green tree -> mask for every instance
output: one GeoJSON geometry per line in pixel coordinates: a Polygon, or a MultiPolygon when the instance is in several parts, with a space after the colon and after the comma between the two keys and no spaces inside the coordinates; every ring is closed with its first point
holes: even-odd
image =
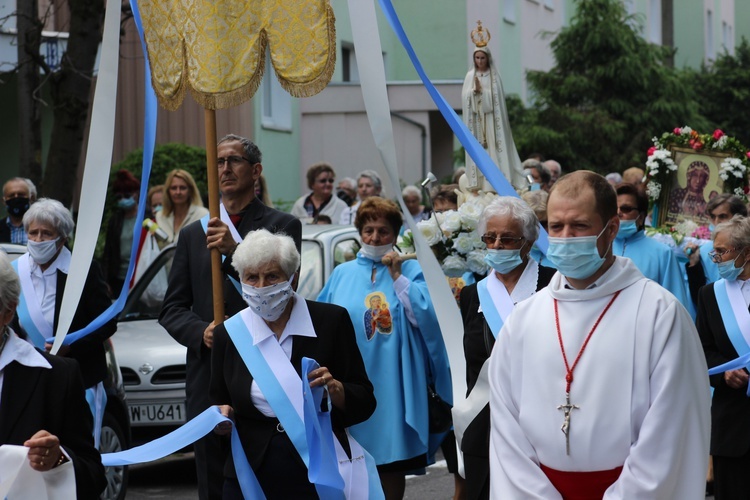
{"type": "Polygon", "coordinates": [[[621,171],[629,166],[643,162],[651,137],[676,126],[688,125],[697,129],[706,128],[707,122],[700,114],[690,86],[685,84],[684,71],[671,69],[663,63],[673,49],[651,45],[639,34],[639,19],[627,15],[623,4],[617,0],[577,0],[577,10],[569,26],[563,29],[550,44],[557,64],[548,72],[533,71],[528,73],[528,80],[536,95],[535,107],[518,126],[512,124],[522,151],[537,150],[562,162],[569,169],[589,169],[602,172],[621,171]]]}
{"type": "Polygon", "coordinates": [[[712,123],[716,127],[721,129],[727,134],[737,138],[742,144],[750,144],[750,115],[746,112],[750,107],[750,43],[743,37],[741,44],[735,49],[735,55],[731,55],[726,52],[717,58],[711,66],[704,65],[699,72],[695,72],[692,76],[692,81],[698,100],[700,110],[712,123]]]}
{"type": "MultiPolygon", "coordinates": [[[[156,145],[153,159],[149,187],[163,184],[169,172],[174,169],[182,169],[188,171],[194,178],[204,202],[207,198],[207,187],[206,154],[205,149],[177,143],[156,145]]],[[[112,166],[109,184],[111,186],[114,181],[116,172],[122,169],[130,171],[136,178],[140,179],[142,171],[143,149],[136,149],[126,155],[124,159],[112,166]]],[[[102,222],[102,228],[98,240],[96,254],[100,256],[103,249],[106,229],[110,217],[117,210],[116,201],[109,191],[102,222]]]]}

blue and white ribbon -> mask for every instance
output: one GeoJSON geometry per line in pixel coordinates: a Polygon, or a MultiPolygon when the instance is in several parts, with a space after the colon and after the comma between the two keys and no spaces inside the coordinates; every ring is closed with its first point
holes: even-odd
{"type": "MultiPolygon", "coordinates": [[[[518,197],[517,192],[494,164],[488,154],[469,130],[453,109],[435,87],[426,74],[405,32],[391,1],[392,0],[378,0],[388,22],[407,53],[413,65],[429,94],[452,130],[480,170],[500,196],[511,196],[518,197]]],[[[541,251],[546,254],[548,243],[547,232],[540,226],[540,233],[536,244],[541,251]]]]}
{"type": "Polygon", "coordinates": [[[58,322],[57,335],[52,339],[47,339],[53,346],[52,353],[56,353],[61,344],[68,345],[99,329],[121,312],[125,304],[134,270],[141,235],[156,138],[157,108],[156,96],[150,83],[151,73],[146,51],[142,23],[136,0],[130,0],[135,23],[142,43],[144,54],[145,96],[144,115],[144,138],[143,159],[138,209],[133,230],[133,244],[131,248],[129,264],[123,286],[117,299],[103,312],[88,325],[80,330],[64,335],[70,325],[86,279],[96,243],[97,233],[87,229],[100,226],[109,175],[109,168],[112,152],[113,123],[107,140],[94,138],[95,132],[100,134],[108,128],[94,119],[99,116],[103,122],[110,114],[114,122],[115,95],[110,91],[103,94],[112,101],[111,111],[103,104],[99,104],[104,98],[98,99],[100,86],[114,78],[116,87],[120,27],[119,26],[120,4],[115,0],[108,0],[101,64],[92,114],[91,136],[84,175],[81,203],[79,210],[78,228],[87,228],[76,232],[76,243],[72,253],[71,264],[58,322]],[[108,140],[109,151],[105,159],[100,159],[104,153],[92,147],[99,142],[106,144],[108,140]],[[116,43],[114,55],[105,55],[105,43],[116,43]],[[108,33],[114,33],[115,42],[108,41],[108,33]],[[114,62],[114,70],[110,69],[109,58],[114,62]],[[111,11],[115,17],[115,22],[109,20],[111,11]],[[98,171],[95,166],[101,166],[98,171]]]}
{"type": "MultiPolygon", "coordinates": [[[[138,447],[115,453],[102,454],[102,462],[104,466],[124,466],[150,462],[163,458],[188,446],[209,433],[220,423],[231,420],[221,414],[216,406],[212,406],[174,431],[162,437],[138,447]]],[[[265,499],[265,496],[249,463],[243,449],[236,429],[233,424],[231,440],[233,457],[238,480],[244,497],[248,499],[265,499]]]]}

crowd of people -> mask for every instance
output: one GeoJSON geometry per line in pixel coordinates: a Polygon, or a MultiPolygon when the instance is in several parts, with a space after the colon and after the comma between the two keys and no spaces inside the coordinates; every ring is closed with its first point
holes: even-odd
{"type": "MultiPolygon", "coordinates": [[[[258,483],[268,498],[320,498],[326,489],[308,473],[322,457],[311,452],[306,430],[308,416],[300,414],[307,387],[319,394],[336,447],[335,462],[348,489],[365,487],[350,478],[367,476],[364,457],[372,456],[377,473],[373,478],[387,499],[404,498],[406,474],[422,474],[442,442],[450,472],[456,475],[454,498],[703,498],[710,453],[716,499],[746,498],[745,466],[750,462],[750,436],[741,419],[749,410],[747,370],[740,365],[708,378],[707,368],[729,363],[750,352],[750,294],[744,288],[750,276],[750,225],[745,204],[734,195],[718,195],[707,204],[705,216],[713,222],[711,242],[687,246],[685,258],[645,234],[651,215],[639,172],[626,172],[616,179],[585,171],[563,174],[559,163],[536,156],[521,163],[526,184],[518,197],[497,196],[483,209],[476,228],[485,249],[486,275],[474,275],[458,293],[467,372],[451,374],[445,342],[420,262],[396,250],[396,241],[405,228],[400,206],[386,196],[378,173],[368,170],[337,182],[333,165],[318,162],[307,170],[308,193],[296,200],[290,214],[271,208],[259,147],[246,138],[229,134],[217,144],[221,217],[209,218],[193,175],[177,168],[149,190],[145,201],[150,222],[141,233],[159,248],[176,244],[159,322],[187,350],[186,383],[188,419],[215,405],[232,420],[193,444],[200,498],[243,498],[227,436],[234,425],[258,483]],[[337,266],[315,301],[295,293],[299,277],[302,224],[352,224],[362,243],[354,259],[337,266]],[[435,402],[453,404],[451,377],[465,377],[468,389],[454,433],[435,426],[435,402]],[[221,255],[224,321],[216,321],[211,288],[211,253],[215,248],[221,255]],[[549,248],[543,251],[538,244],[541,228],[549,233],[549,248]]],[[[38,199],[30,180],[14,177],[2,188],[8,216],[0,228],[0,240],[27,245],[28,252],[12,264],[0,256],[0,442],[27,445],[30,466],[39,471],[68,467],[75,475],[79,498],[92,498],[104,486],[101,460],[93,445],[94,410],[84,391],[95,391],[105,376],[104,342],[116,331],[114,319],[50,356],[71,258],[70,243],[75,223],[69,211],[54,199],[38,199]],[[10,407],[31,411],[30,417],[5,418],[10,407]]],[[[102,270],[93,262],[69,331],[82,329],[107,308],[125,284],[138,204],[139,180],[125,170],[117,172],[111,191],[117,206],[107,228],[102,270]]],[[[404,207],[417,222],[458,209],[463,201],[492,186],[467,187],[465,172],[426,193],[419,185],[403,187],[404,207]]]]}

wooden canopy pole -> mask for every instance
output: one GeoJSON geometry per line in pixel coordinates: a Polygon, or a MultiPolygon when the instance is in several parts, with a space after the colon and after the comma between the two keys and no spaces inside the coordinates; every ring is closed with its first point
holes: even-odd
{"type": "MultiPolygon", "coordinates": [[[[217,147],[216,114],[215,110],[204,109],[205,134],[206,142],[206,154],[207,176],[210,218],[220,218],[219,199],[219,183],[217,161],[217,147]]],[[[216,325],[222,324],[224,317],[223,276],[221,268],[221,254],[217,247],[211,250],[211,259],[213,302],[214,321],[216,325]]]]}

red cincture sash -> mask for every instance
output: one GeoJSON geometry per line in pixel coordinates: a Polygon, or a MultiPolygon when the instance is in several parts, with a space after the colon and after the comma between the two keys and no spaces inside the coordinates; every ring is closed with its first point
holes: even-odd
{"type": "Polygon", "coordinates": [[[623,467],[618,467],[614,469],[588,472],[571,472],[555,470],[540,464],[541,468],[552,484],[562,496],[563,500],[601,500],[605,492],[619,477],[623,467]]]}

